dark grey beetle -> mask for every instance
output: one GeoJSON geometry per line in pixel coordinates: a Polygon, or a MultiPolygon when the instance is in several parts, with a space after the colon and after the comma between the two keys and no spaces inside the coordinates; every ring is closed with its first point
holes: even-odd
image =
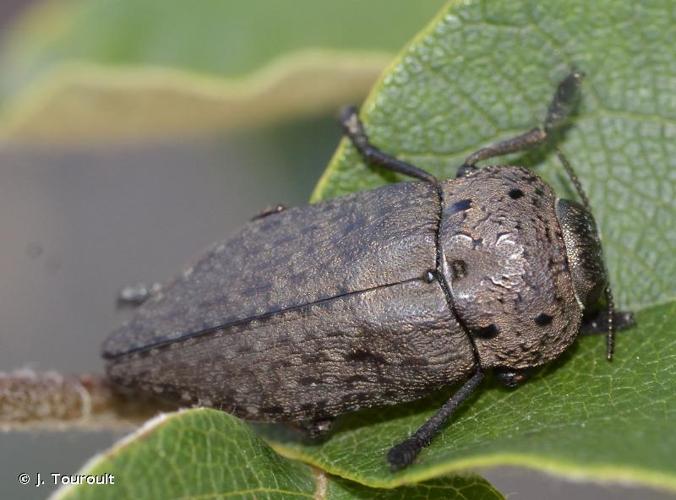
{"type": "Polygon", "coordinates": [[[613,355],[613,328],[631,323],[630,315],[614,313],[598,235],[586,196],[568,162],[559,154],[583,204],[557,198],[548,184],[527,169],[514,166],[475,167],[478,161],[540,144],[564,122],[574,102],[582,74],[572,72],[558,87],[543,127],[479,150],[468,157],[453,180],[440,181],[425,171],[389,156],[370,144],[354,108],[348,108],[341,119],[346,133],[366,161],[422,181],[403,182],[301,208],[275,209],[259,216],[233,237],[212,247],[202,258],[142,304],[133,318],[106,340],[103,351],[109,378],[120,386],[192,404],[219,408],[249,420],[297,423],[315,433],[326,430],[337,415],[367,407],[386,406],[419,399],[444,386],[464,381],[464,385],[413,436],[390,450],[387,457],[393,470],[407,466],[491,369],[506,386],[515,386],[526,379],[526,370],[554,360],[572,344],[583,326],[583,312],[596,304],[605,289],[608,314],[594,327],[607,326],[607,358],[613,355]]]}

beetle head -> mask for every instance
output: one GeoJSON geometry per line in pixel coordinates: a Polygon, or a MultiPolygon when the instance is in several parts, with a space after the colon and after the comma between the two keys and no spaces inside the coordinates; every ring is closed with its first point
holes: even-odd
{"type": "Polygon", "coordinates": [[[572,278],[576,298],[581,307],[586,308],[596,304],[607,283],[601,245],[593,215],[579,203],[563,199],[559,199],[556,204],[556,213],[563,235],[570,273],[572,278]]]}

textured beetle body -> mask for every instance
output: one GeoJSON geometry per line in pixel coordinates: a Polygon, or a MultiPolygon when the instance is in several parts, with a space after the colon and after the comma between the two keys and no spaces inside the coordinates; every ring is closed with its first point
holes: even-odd
{"type": "Polygon", "coordinates": [[[268,421],[302,421],[326,418],[367,406],[387,405],[420,398],[436,388],[466,377],[475,365],[470,341],[450,310],[439,281],[429,279],[429,271],[436,270],[436,244],[440,207],[436,188],[428,183],[405,182],[307,207],[292,209],[251,222],[233,238],[215,246],[201,259],[140,308],[134,318],[109,338],[104,347],[110,379],[121,385],[225,409],[247,419],[268,421]]]}
{"type": "Polygon", "coordinates": [[[429,172],[386,153],[371,143],[354,107],[345,107],[340,119],[347,138],[367,162],[422,181],[401,183],[285,212],[281,207],[265,212],[234,237],[218,245],[141,308],[133,319],[108,338],[103,349],[110,378],[120,386],[223,409],[250,420],[294,422],[320,432],[334,416],[361,408],[390,405],[419,399],[438,388],[463,380],[463,385],[414,433],[388,451],[387,458],[393,471],[408,466],[480,384],[489,369],[507,387],[516,387],[528,378],[527,370],[557,358],[573,343],[581,328],[584,308],[593,308],[603,291],[607,308],[606,358],[613,358],[614,326],[631,326],[631,313],[616,315],[597,230],[588,199],[570,163],[560,151],[556,152],[582,203],[557,198],[549,186],[529,170],[513,166],[476,167],[477,162],[546,143],[551,132],[562,125],[573,108],[582,74],[574,71],[559,83],[542,126],[484,147],[466,157],[454,180],[441,181],[429,172]]]}
{"type": "Polygon", "coordinates": [[[571,343],[579,325],[579,308],[566,312],[568,306],[576,307],[565,273],[537,273],[545,261],[553,271],[565,267],[563,241],[554,213],[554,197],[549,187],[529,171],[513,167],[487,168],[470,177],[442,182],[441,189],[425,182],[405,182],[303,208],[291,209],[250,223],[238,235],[218,245],[141,308],[133,319],[110,337],[103,348],[110,376],[117,384],[225,409],[249,420],[301,422],[324,419],[364,407],[389,405],[417,399],[436,389],[466,378],[476,367],[475,345],[483,368],[534,366],[552,358],[571,343]],[[520,323],[522,311],[535,307],[552,317],[545,325],[520,323]],[[501,306],[506,313],[500,323],[483,312],[501,306]],[[506,336],[515,339],[500,350],[489,343],[506,336]],[[537,251],[546,242],[551,251],[537,251]],[[508,195],[516,188],[523,196],[508,195]]]}

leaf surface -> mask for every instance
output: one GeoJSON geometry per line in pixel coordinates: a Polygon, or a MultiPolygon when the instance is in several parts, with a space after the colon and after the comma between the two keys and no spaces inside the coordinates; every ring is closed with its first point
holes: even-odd
{"type": "Polygon", "coordinates": [[[141,429],[91,461],[78,473],[98,476],[113,475],[114,484],[89,485],[85,484],[61,488],[54,497],[64,499],[92,499],[219,498],[259,498],[276,499],[301,498],[337,500],[363,498],[375,498],[384,500],[423,499],[472,499],[499,500],[504,498],[480,477],[468,475],[436,480],[420,485],[388,490],[376,490],[328,475],[307,465],[281,457],[255,435],[247,424],[222,412],[205,409],[196,409],[164,415],[151,420],[141,429]]]}

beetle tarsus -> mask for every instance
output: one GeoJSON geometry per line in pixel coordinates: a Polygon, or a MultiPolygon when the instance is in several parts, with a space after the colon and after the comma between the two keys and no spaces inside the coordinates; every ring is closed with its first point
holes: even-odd
{"type": "Polygon", "coordinates": [[[424,181],[436,184],[438,181],[436,177],[424,170],[387,154],[371,144],[365,131],[363,125],[358,116],[357,108],[353,106],[348,106],[343,109],[340,115],[340,120],[345,134],[356,148],[367,163],[380,166],[389,170],[424,181]]]}
{"type": "Polygon", "coordinates": [[[484,373],[479,368],[452,397],[408,439],[390,449],[387,456],[390,466],[392,470],[398,470],[411,464],[423,447],[427,446],[430,442],[456,410],[478,387],[484,377],[484,373]]]}
{"type": "Polygon", "coordinates": [[[579,89],[585,74],[579,71],[572,71],[569,75],[560,82],[553,98],[548,108],[547,116],[544,125],[544,130],[549,133],[564,124],[574,108],[579,94],[579,89]]]}
{"type": "Polygon", "coordinates": [[[392,471],[398,471],[410,465],[415,459],[421,450],[426,444],[416,440],[414,435],[414,437],[399,444],[391,448],[387,454],[387,459],[392,471]]]}

